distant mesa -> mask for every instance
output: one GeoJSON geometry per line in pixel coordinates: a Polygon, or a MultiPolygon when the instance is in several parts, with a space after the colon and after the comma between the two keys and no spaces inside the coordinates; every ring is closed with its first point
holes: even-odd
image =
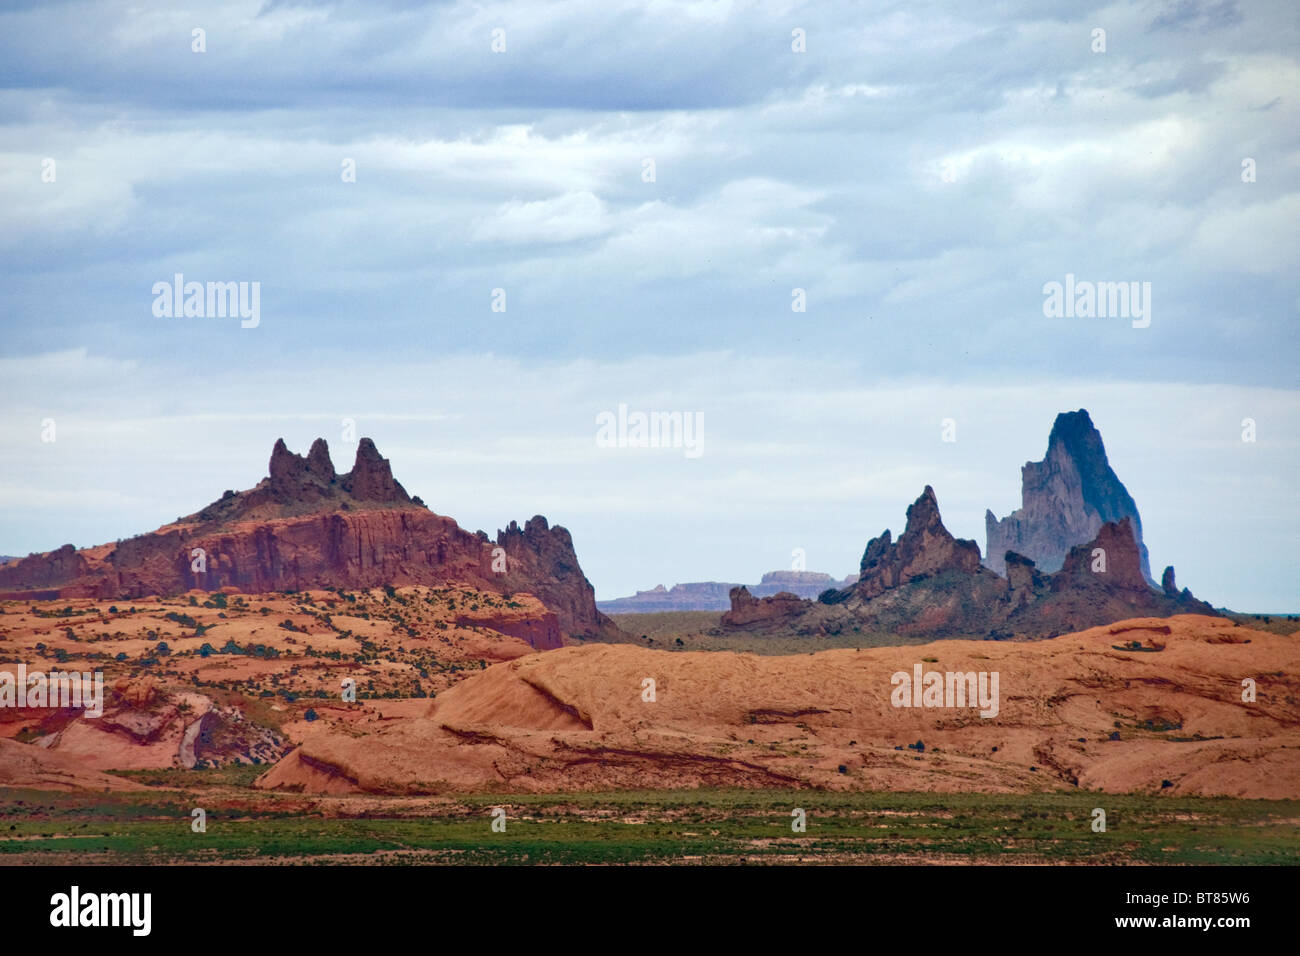
{"type": "Polygon", "coordinates": [[[1051,431],[1044,460],[1026,463],[1022,469],[1022,507],[1000,520],[986,510],[986,567],[1005,575],[1004,555],[1011,550],[1032,560],[1040,571],[1051,573],[1061,569],[1071,548],[1092,540],[1105,524],[1129,518],[1136,538],[1142,576],[1155,587],[1142,534],[1142,523],[1134,500],[1110,466],[1101,437],[1085,409],[1058,414],[1051,431]]]}
{"type": "Polygon", "coordinates": [[[616,626],[596,608],[593,588],[581,570],[569,532],[536,515],[521,527],[513,521],[492,540],[484,532],[469,533],[448,517],[435,514],[406,492],[370,438],[360,439],[351,471],[336,474],[325,440],[317,438],[305,457],[291,452],[281,438],[273,447],[267,477],[246,492],[229,491],[201,510],[152,532],[110,545],[78,550],[71,545],[0,565],[0,599],[127,598],[226,588],[251,593],[332,587],[363,588],[386,586],[459,584],[502,593],[527,592],[537,597],[554,616],[549,625],[540,621],[527,637],[534,646],[560,646],[562,633],[582,637],[621,636],[616,626]]]}
{"type": "MultiPolygon", "coordinates": [[[[671,589],[660,585],[652,589],[637,592],[632,596],[597,602],[597,607],[606,614],[632,613],[649,613],[675,611],[726,611],[730,606],[729,595],[732,589],[743,586],[738,583],[722,582],[694,582],[675,584],[671,589]]],[[[829,574],[806,571],[778,570],[765,573],[759,584],[746,586],[749,593],[759,597],[773,595],[782,591],[790,592],[801,598],[814,598],[829,588],[844,587],[856,579],[852,576],[840,581],[829,574]]]]}

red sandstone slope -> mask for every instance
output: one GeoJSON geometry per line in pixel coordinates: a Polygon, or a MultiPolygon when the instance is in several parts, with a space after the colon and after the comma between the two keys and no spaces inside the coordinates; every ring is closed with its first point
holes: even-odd
{"type": "Polygon", "coordinates": [[[80,757],[54,753],[42,748],[0,738],[0,787],[63,791],[81,790],[112,791],[145,789],[141,785],[88,768],[80,757]]]}
{"type": "Polygon", "coordinates": [[[335,474],[325,442],[318,438],[307,457],[295,455],[279,440],[272,453],[268,477],[247,492],[232,492],[198,512],[155,531],[122,542],[79,551],[70,546],[0,566],[0,599],[54,599],[63,597],[128,598],[227,588],[249,593],[331,587],[362,588],[390,585],[460,584],[504,593],[529,592],[554,611],[565,634],[587,636],[618,633],[615,625],[595,608],[594,590],[582,572],[568,531],[535,515],[521,530],[514,521],[493,540],[464,530],[453,519],[433,513],[393,479],[390,466],[368,438],[362,438],[352,472],[335,474]]]}
{"type": "Polygon", "coordinates": [[[1222,618],[1186,615],[1165,619],[1136,619],[1043,641],[1015,643],[958,641],[777,657],[718,652],[673,653],[623,645],[571,647],[492,666],[436,698],[425,717],[389,721],[360,736],[355,726],[314,728],[303,744],[260,778],[260,787],[315,792],[563,791],[593,789],[716,786],[808,786],[831,789],[1019,792],[1069,790],[1300,798],[1300,654],[1295,639],[1239,627],[1222,618]],[[986,719],[975,708],[894,707],[892,674],[923,670],[999,673],[998,713],[986,719]],[[1245,677],[1257,683],[1256,699],[1242,700],[1245,677]],[[655,680],[654,701],[646,700],[645,679],[655,680]]]}

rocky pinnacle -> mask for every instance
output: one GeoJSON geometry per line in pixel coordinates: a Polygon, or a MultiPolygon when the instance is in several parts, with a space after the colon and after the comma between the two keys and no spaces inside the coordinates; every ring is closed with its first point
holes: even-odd
{"type": "Polygon", "coordinates": [[[1026,463],[1022,469],[1022,507],[999,521],[990,510],[986,512],[986,566],[1000,574],[1006,574],[1005,553],[1012,550],[1033,560],[1040,571],[1050,573],[1061,569],[1071,548],[1092,540],[1104,524],[1130,518],[1137,542],[1142,576],[1152,583],[1147,550],[1143,542],[1141,520],[1134,500],[1110,466],[1100,434],[1084,409],[1057,415],[1043,461],[1026,463]]]}

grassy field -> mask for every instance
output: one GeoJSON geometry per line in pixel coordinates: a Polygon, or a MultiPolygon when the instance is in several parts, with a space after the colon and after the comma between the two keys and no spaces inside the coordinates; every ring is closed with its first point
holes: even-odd
{"type": "Polygon", "coordinates": [[[250,790],[248,767],[199,773],[205,785],[185,791],[166,787],[177,773],[193,785],[196,771],[159,771],[158,789],[126,794],[76,794],[0,790],[0,864],[190,863],[339,864],[487,864],[841,863],[1286,864],[1300,864],[1300,802],[1066,794],[1034,795],[839,794],[814,791],[680,791],[440,798],[314,797],[265,794],[250,790]],[[207,811],[207,832],[191,832],[191,810],[198,805],[207,811]],[[1107,831],[1095,834],[1091,829],[1093,807],[1105,808],[1107,831]],[[491,811],[498,806],[506,811],[506,832],[491,831],[491,811]],[[792,809],[806,811],[807,832],[793,833],[792,809]]]}
{"type": "MultiPolygon", "coordinates": [[[[905,637],[889,632],[851,631],[832,636],[814,636],[775,632],[754,633],[719,627],[720,613],[711,611],[677,611],[610,615],[617,625],[634,638],[631,643],[659,650],[691,651],[722,650],[770,655],[786,655],[842,648],[858,648],[928,643],[932,637],[905,637]]],[[[1283,635],[1300,633],[1300,615],[1261,615],[1229,612],[1226,616],[1246,626],[1283,635]]],[[[984,640],[986,635],[968,635],[971,640],[984,640]]]]}
{"type": "Polygon", "coordinates": [[[658,650],[694,651],[707,650],[721,650],[769,655],[786,655],[844,648],[856,648],[928,643],[933,637],[901,637],[894,633],[847,632],[832,636],[771,632],[755,633],[719,627],[719,612],[703,611],[680,611],[610,615],[618,626],[636,639],[632,643],[658,650]]]}
{"type": "Polygon", "coordinates": [[[1281,614],[1277,615],[1242,613],[1227,611],[1224,615],[1244,626],[1281,635],[1287,635],[1300,633],[1300,614],[1281,614]]]}

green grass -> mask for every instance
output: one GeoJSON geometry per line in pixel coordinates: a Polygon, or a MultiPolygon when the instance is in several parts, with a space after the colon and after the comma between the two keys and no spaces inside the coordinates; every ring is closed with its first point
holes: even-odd
{"type": "Polygon", "coordinates": [[[159,790],[125,794],[56,794],[0,790],[0,863],[351,862],[509,864],[563,863],[766,862],[948,862],[1300,864],[1300,802],[1082,794],[1009,795],[710,790],[494,796],[419,801],[370,798],[358,801],[245,794],[213,779],[220,786],[206,794],[159,790]],[[190,832],[190,807],[207,810],[207,833],[190,832]],[[507,810],[506,833],[492,833],[490,810],[499,805],[507,810]],[[790,813],[795,806],[807,811],[807,833],[792,833],[790,813]],[[1107,810],[1107,833],[1093,833],[1090,824],[1093,807],[1107,810]]]}
{"type": "Polygon", "coordinates": [[[253,764],[240,763],[217,768],[194,769],[172,768],[145,770],[110,770],[109,773],[147,786],[189,788],[200,786],[222,785],[240,787],[250,787],[255,779],[265,773],[270,767],[269,763],[253,764]]]}
{"type": "Polygon", "coordinates": [[[1258,614],[1223,611],[1228,618],[1244,626],[1281,635],[1288,635],[1300,633],[1300,614],[1286,614],[1274,615],[1258,614]]]}
{"type": "Polygon", "coordinates": [[[631,643],[659,650],[677,650],[682,651],[719,650],[777,656],[805,653],[834,649],[891,646],[928,643],[933,637],[905,637],[895,633],[848,629],[836,635],[802,635],[780,630],[748,631],[720,627],[721,612],[703,611],[682,611],[610,615],[617,625],[635,638],[631,643]]]}

